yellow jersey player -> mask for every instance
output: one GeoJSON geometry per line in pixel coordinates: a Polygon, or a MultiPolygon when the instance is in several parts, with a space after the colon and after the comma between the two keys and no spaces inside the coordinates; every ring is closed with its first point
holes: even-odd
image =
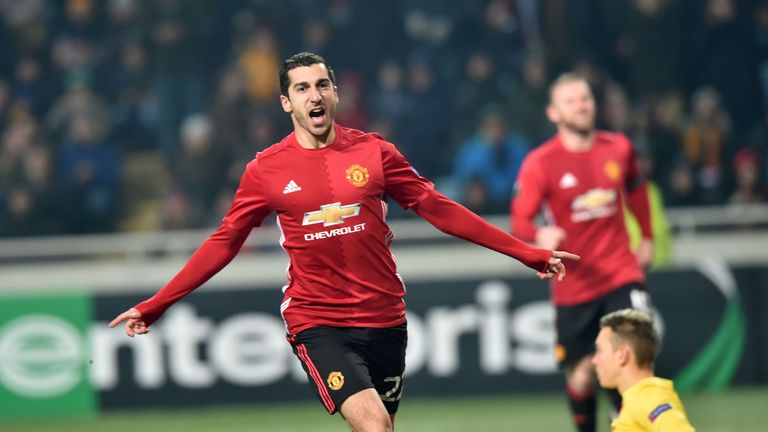
{"type": "Polygon", "coordinates": [[[611,428],[612,432],[638,432],[643,431],[666,432],[688,432],[694,430],[688,420],[681,401],[674,389],[672,381],[653,376],[653,363],[658,347],[658,336],[655,330],[650,316],[637,310],[624,309],[606,315],[600,320],[601,329],[596,340],[596,352],[592,360],[601,386],[605,388],[616,388],[622,396],[622,407],[618,417],[612,423],[611,428]]]}

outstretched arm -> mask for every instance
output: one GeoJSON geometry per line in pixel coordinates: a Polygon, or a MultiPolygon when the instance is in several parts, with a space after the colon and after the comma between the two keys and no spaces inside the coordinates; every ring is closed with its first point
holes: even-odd
{"type": "Polygon", "coordinates": [[[530,246],[520,240],[490,224],[461,205],[449,199],[434,189],[434,185],[415,171],[410,164],[391,143],[381,141],[382,155],[382,163],[386,180],[386,194],[394,198],[403,208],[410,209],[445,233],[473,242],[517,259],[537,271],[538,276],[543,279],[550,279],[554,277],[561,279],[565,276],[565,269],[560,259],[578,259],[578,256],[565,252],[551,251],[530,246]]]}
{"type": "Polygon", "coordinates": [[[237,231],[223,224],[220,228],[206,240],[192,256],[182,270],[164,287],[153,296],[121,314],[108,325],[113,328],[126,320],[126,332],[129,336],[148,333],[150,325],[156,321],[171,305],[203,284],[223,268],[235,257],[250,233],[250,229],[237,231]]]}
{"type": "Polygon", "coordinates": [[[147,333],[149,326],[153,323],[175,302],[203,284],[228,264],[238,252],[254,226],[258,226],[270,210],[265,197],[261,190],[261,184],[257,170],[258,156],[249,163],[242,177],[231,207],[217,231],[208,238],[192,256],[184,267],[172,280],[155,295],[118,316],[110,323],[110,327],[114,327],[126,320],[126,333],[130,336],[147,333]]]}
{"type": "Polygon", "coordinates": [[[467,240],[517,259],[527,266],[537,271],[538,276],[543,279],[548,279],[556,276],[561,280],[565,275],[565,270],[560,258],[573,259],[578,259],[578,256],[564,252],[542,249],[531,246],[489,223],[461,205],[451,200],[436,190],[432,190],[428,197],[412,207],[413,211],[442,231],[451,235],[467,240]]]}

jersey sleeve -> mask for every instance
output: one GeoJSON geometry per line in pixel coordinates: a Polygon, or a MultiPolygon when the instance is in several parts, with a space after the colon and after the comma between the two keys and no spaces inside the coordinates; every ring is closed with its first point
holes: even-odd
{"type": "Polygon", "coordinates": [[[536,158],[528,157],[524,161],[521,167],[515,186],[514,196],[510,204],[511,226],[512,232],[521,239],[527,241],[534,241],[535,239],[537,228],[533,222],[540,209],[546,193],[544,172],[536,158]]]}
{"type": "Polygon", "coordinates": [[[653,238],[649,198],[649,194],[645,177],[641,169],[639,161],[631,143],[627,137],[622,135],[621,137],[627,153],[627,171],[625,188],[627,192],[627,205],[637,220],[644,238],[653,238]]]}
{"type": "Polygon", "coordinates": [[[260,225],[263,220],[271,211],[268,205],[267,199],[263,191],[263,186],[258,173],[258,163],[259,157],[258,156],[248,164],[242,176],[232,204],[224,218],[222,225],[234,230],[240,230],[249,229],[260,225]]]}
{"type": "Polygon", "coordinates": [[[243,175],[231,207],[217,231],[213,234],[201,245],[175,277],[153,296],[135,306],[142,316],[148,326],[158,319],[171,305],[203,284],[227,265],[236,255],[247,238],[252,228],[259,225],[263,219],[270,211],[257,174],[257,159],[249,163],[243,175]]]}
{"type": "Polygon", "coordinates": [[[151,325],[174,303],[200,286],[226,266],[236,255],[249,235],[250,230],[233,230],[222,224],[218,230],[213,234],[201,245],[175,277],[152,297],[134,306],[142,315],[143,319],[147,325],[151,325]]]}
{"type": "Polygon", "coordinates": [[[445,233],[464,239],[519,260],[525,265],[539,272],[544,272],[552,255],[551,251],[531,246],[489,223],[463,206],[451,200],[434,189],[428,196],[413,207],[414,212],[445,233]]]}
{"type": "Polygon", "coordinates": [[[434,189],[434,184],[425,178],[419,175],[409,162],[396,148],[393,144],[385,141],[380,141],[382,154],[382,163],[385,180],[385,193],[396,201],[403,209],[408,209],[414,206],[429,196],[434,189]]]}
{"type": "Polygon", "coordinates": [[[690,424],[684,411],[676,407],[678,406],[671,395],[665,392],[652,392],[644,396],[643,400],[638,400],[638,404],[633,411],[633,415],[637,423],[644,426],[646,430],[656,432],[693,432],[694,428],[690,424]]]}

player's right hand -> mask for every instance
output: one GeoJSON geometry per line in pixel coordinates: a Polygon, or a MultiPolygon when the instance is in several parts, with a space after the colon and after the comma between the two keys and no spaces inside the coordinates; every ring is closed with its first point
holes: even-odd
{"type": "Polygon", "coordinates": [[[564,251],[553,251],[548,263],[546,270],[543,272],[538,272],[537,275],[542,280],[550,279],[557,277],[557,281],[562,281],[566,275],[565,265],[562,263],[562,259],[576,260],[580,260],[580,256],[564,251]]]}
{"type": "Polygon", "coordinates": [[[137,334],[144,334],[149,333],[149,327],[143,319],[141,314],[136,308],[131,308],[119,315],[108,324],[111,329],[115,327],[124,321],[126,321],[125,327],[125,331],[128,336],[132,337],[137,334]]]}
{"type": "Polygon", "coordinates": [[[566,236],[565,230],[557,226],[545,226],[538,228],[536,233],[535,240],[538,246],[544,249],[554,250],[565,240],[566,236]]]}

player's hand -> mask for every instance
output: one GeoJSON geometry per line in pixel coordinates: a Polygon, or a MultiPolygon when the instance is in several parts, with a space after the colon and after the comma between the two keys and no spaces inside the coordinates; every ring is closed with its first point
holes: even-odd
{"type": "Polygon", "coordinates": [[[654,251],[652,239],[644,238],[640,240],[640,242],[636,250],[635,255],[639,264],[640,264],[641,268],[646,269],[652,265],[654,256],[654,251]]]}
{"type": "Polygon", "coordinates": [[[539,247],[550,250],[554,250],[565,240],[566,236],[565,230],[557,226],[546,226],[538,228],[536,233],[535,240],[539,247]]]}
{"type": "Polygon", "coordinates": [[[580,260],[580,256],[563,251],[553,251],[546,268],[545,272],[538,272],[537,275],[542,280],[550,279],[557,277],[557,281],[562,281],[566,275],[565,265],[562,263],[562,259],[574,260],[575,261],[580,260]]]}
{"type": "Polygon", "coordinates": [[[126,321],[125,327],[125,331],[128,336],[132,337],[137,334],[139,335],[149,333],[149,327],[142,318],[141,314],[136,308],[131,308],[119,315],[108,324],[111,329],[115,327],[124,321],[126,321]]]}

